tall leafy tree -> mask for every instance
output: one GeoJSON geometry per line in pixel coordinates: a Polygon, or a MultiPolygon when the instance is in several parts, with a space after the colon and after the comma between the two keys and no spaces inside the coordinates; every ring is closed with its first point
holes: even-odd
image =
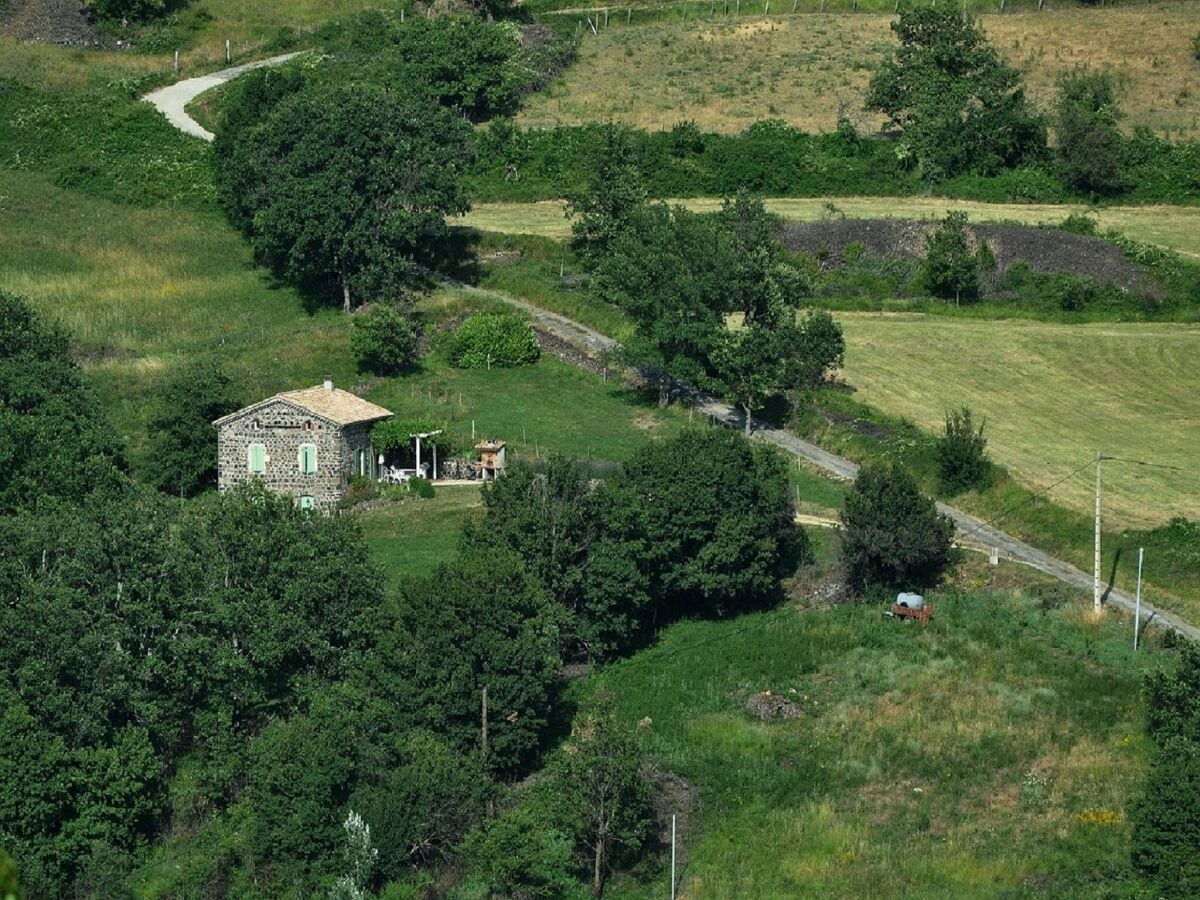
{"type": "Polygon", "coordinates": [[[158,394],[149,422],[150,444],[146,465],[151,482],[162,491],[177,496],[191,496],[217,484],[216,436],[212,422],[242,406],[241,396],[231,379],[214,362],[200,361],[186,365],[171,375],[158,394]]]}
{"type": "Polygon", "coordinates": [[[594,897],[601,896],[606,875],[614,860],[635,855],[649,839],[653,814],[653,785],[643,772],[645,762],[640,737],[635,729],[618,718],[611,697],[601,695],[592,711],[576,723],[572,736],[552,771],[564,815],[578,846],[588,857],[594,897]]]}
{"type": "Polygon", "coordinates": [[[588,179],[580,189],[568,196],[567,215],[572,218],[573,245],[586,266],[593,268],[608,255],[615,240],[628,228],[647,197],[637,162],[633,137],[628,129],[610,124],[604,127],[603,139],[588,166],[588,179]]]}
{"type": "MultiPolygon", "coordinates": [[[[733,331],[723,333],[713,354],[713,362],[716,373],[727,393],[744,410],[744,434],[751,435],[753,410],[759,408],[764,400],[781,387],[783,374],[783,355],[782,344],[784,328],[771,328],[760,321],[733,331]]],[[[787,329],[786,334],[792,336],[794,329],[787,329]]]]}
{"type": "Polygon", "coordinates": [[[1200,649],[1190,643],[1183,647],[1176,670],[1150,675],[1146,685],[1147,730],[1152,741],[1150,765],[1144,792],[1131,806],[1130,819],[1132,826],[1132,860],[1135,868],[1153,884],[1162,897],[1194,897],[1200,889],[1200,720],[1200,649]]]}
{"type": "Polygon", "coordinates": [[[385,636],[381,659],[390,672],[384,694],[412,716],[414,723],[444,735],[459,752],[481,754],[481,698],[483,688],[487,686],[490,710],[486,770],[510,776],[528,765],[538,747],[548,720],[552,693],[560,660],[558,653],[557,613],[541,586],[523,568],[518,557],[506,549],[469,546],[453,561],[439,566],[430,578],[413,580],[402,587],[397,603],[396,628],[385,636]]]}
{"type": "Polygon", "coordinates": [[[1117,126],[1121,116],[1116,94],[1116,84],[1112,74],[1083,71],[1064,76],[1059,82],[1059,95],[1054,111],[1053,123],[1057,144],[1056,149],[1063,177],[1074,187],[1085,192],[1104,195],[1120,191],[1126,182],[1122,168],[1123,139],[1117,126]]]}
{"type": "Polygon", "coordinates": [[[970,171],[989,175],[1043,153],[1046,146],[1046,127],[1026,99],[1017,70],[1003,62],[978,25],[963,14],[957,3],[942,2],[905,8],[891,26],[901,45],[873,75],[865,102],[867,109],[884,113],[903,134],[901,145],[916,162],[924,180],[937,181],[970,171]]]}
{"type": "Polygon", "coordinates": [[[672,440],[652,443],[634,455],[619,474],[604,483],[602,501],[607,519],[603,527],[612,538],[629,542],[636,549],[639,569],[649,575],[653,609],[665,613],[726,613],[761,602],[778,589],[778,582],[808,551],[803,532],[795,525],[785,463],[773,447],[754,445],[738,433],[716,429],[687,431],[672,440]]]}
{"type": "Polygon", "coordinates": [[[633,360],[658,377],[662,403],[669,397],[671,379],[695,385],[707,383],[713,373],[710,357],[725,328],[725,315],[729,299],[729,278],[734,262],[731,242],[716,219],[658,203],[640,207],[608,244],[595,274],[601,296],[628,312],[636,327],[636,337],[628,343],[633,360]]]}
{"type": "Polygon", "coordinates": [[[71,356],[69,336],[62,328],[36,313],[23,299],[0,291],[0,514],[45,504],[54,498],[74,500],[111,481],[125,465],[125,449],[101,409],[100,402],[71,356]]]}
{"type": "Polygon", "coordinates": [[[458,114],[423,99],[364,84],[308,86],[280,101],[263,122],[247,135],[256,150],[249,158],[217,156],[218,163],[246,167],[248,171],[226,172],[220,177],[240,186],[257,202],[251,213],[251,239],[258,256],[284,276],[313,289],[336,289],[346,310],[365,299],[392,299],[401,285],[415,277],[423,264],[430,264],[446,231],[445,216],[465,212],[469,205],[457,181],[467,154],[468,126],[458,114]]]}
{"type": "Polygon", "coordinates": [[[938,512],[934,501],[922,494],[913,478],[901,468],[871,465],[861,469],[853,488],[846,496],[841,514],[843,526],[842,557],[852,584],[861,589],[872,587],[909,589],[933,587],[953,562],[952,544],[954,531],[953,521],[938,512]]]}

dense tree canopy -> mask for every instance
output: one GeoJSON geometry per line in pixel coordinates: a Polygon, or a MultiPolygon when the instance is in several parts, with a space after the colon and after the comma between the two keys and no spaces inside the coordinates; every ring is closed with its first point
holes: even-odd
{"type": "Polygon", "coordinates": [[[935,586],[952,561],[953,524],[949,518],[939,513],[933,500],[923,495],[912,477],[901,468],[883,465],[870,465],[862,467],[852,490],[846,495],[841,515],[843,527],[842,557],[852,584],[859,589],[875,587],[909,590],[935,586]]]}
{"type": "Polygon", "coordinates": [[[155,832],[165,804],[163,777],[184,753],[214,748],[216,758],[204,777],[219,796],[237,771],[238,745],[268,718],[298,710],[313,689],[343,677],[373,640],[381,600],[379,580],[352,522],[300,513],[288,500],[251,487],[184,510],[155,494],[127,486],[94,492],[82,505],[0,518],[0,631],[0,691],[10,720],[2,730],[7,767],[0,768],[0,842],[17,853],[29,884],[43,893],[59,894],[71,884],[93,843],[132,851],[155,832]]]}
{"type": "Polygon", "coordinates": [[[228,198],[236,187],[239,198],[230,211],[235,222],[245,223],[257,255],[283,276],[317,292],[337,291],[347,312],[357,301],[396,299],[401,286],[415,277],[421,265],[429,263],[446,231],[445,216],[465,212],[468,206],[457,180],[467,155],[467,124],[453,112],[426,100],[366,84],[326,85],[316,84],[285,95],[258,125],[242,133],[252,152],[217,152],[218,178],[229,187],[221,193],[228,198]]]}
{"type": "Polygon", "coordinates": [[[884,113],[902,133],[902,148],[914,159],[926,181],[937,181],[963,173],[993,174],[1044,153],[1047,130],[1025,97],[1016,69],[1002,61],[977,24],[966,18],[955,2],[906,7],[891,27],[901,44],[873,75],[865,104],[867,109],[884,113]]]}
{"type": "Polygon", "coordinates": [[[217,484],[216,433],[212,422],[242,407],[242,397],[231,379],[213,362],[200,361],[185,366],[171,374],[158,393],[149,419],[150,445],[145,466],[150,482],[166,493],[178,496],[192,496],[217,484]]]}
{"type": "Polygon", "coordinates": [[[0,514],[45,503],[52,498],[70,499],[83,496],[112,479],[116,470],[125,466],[125,450],[100,408],[99,401],[72,358],[67,333],[38,314],[23,300],[0,291],[0,514]]]}
{"type": "Polygon", "coordinates": [[[1102,195],[1116,193],[1124,187],[1123,158],[1123,140],[1117,125],[1121,115],[1117,101],[1115,80],[1110,73],[1078,72],[1060,79],[1059,94],[1053,119],[1060,169],[1066,182],[1080,191],[1102,195]]]}

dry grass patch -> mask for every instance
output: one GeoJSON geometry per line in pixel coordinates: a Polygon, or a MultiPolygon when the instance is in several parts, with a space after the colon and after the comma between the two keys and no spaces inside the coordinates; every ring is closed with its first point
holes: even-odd
{"type": "MultiPolygon", "coordinates": [[[[896,43],[889,29],[892,15],[864,14],[771,15],[751,22],[706,20],[625,26],[614,16],[611,27],[583,41],[579,61],[555,87],[531,99],[518,119],[529,127],[613,120],[648,129],[662,129],[692,119],[704,130],[735,134],[757,118],[782,118],[807,131],[831,131],[841,107],[864,129],[875,129],[883,121],[860,110],[872,69],[896,43]]],[[[1004,55],[1024,72],[1031,96],[1043,108],[1052,101],[1056,78],[1080,65],[1111,67],[1121,77],[1127,126],[1147,125],[1190,140],[1200,135],[1200,90],[1189,44],[1200,27],[1200,3],[1181,2],[1098,9],[1067,9],[983,16],[984,27],[1004,55]]]]}

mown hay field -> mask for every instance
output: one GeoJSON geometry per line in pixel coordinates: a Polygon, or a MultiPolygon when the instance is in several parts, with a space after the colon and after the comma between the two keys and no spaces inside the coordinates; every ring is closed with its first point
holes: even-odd
{"type": "Polygon", "coordinates": [[[1200,427],[1200,326],[1114,323],[1071,325],[1017,320],[987,321],[916,315],[842,313],[848,347],[844,377],[864,402],[932,429],[939,428],[946,410],[966,404],[987,421],[990,452],[1033,490],[1048,488],[1051,499],[1085,514],[1093,504],[1094,470],[1089,467],[1055,487],[1050,486],[1093,458],[1097,450],[1127,460],[1151,462],[1155,467],[1115,461],[1106,465],[1103,503],[1107,527],[1154,526],[1174,516],[1200,517],[1200,470],[1195,466],[1200,427]]]}
{"type": "MultiPolygon", "coordinates": [[[[1026,224],[1057,224],[1070,214],[1086,212],[1095,216],[1102,229],[1115,228],[1133,239],[1162,246],[1189,256],[1200,258],[1200,207],[1174,206],[1116,206],[1093,209],[1078,205],[1060,204],[1001,204],[929,198],[830,197],[766,199],[768,209],[783,218],[796,221],[814,221],[834,215],[843,215],[849,218],[893,218],[922,219],[943,218],[948,210],[962,210],[976,222],[1014,222],[1026,224]]],[[[532,203],[481,203],[456,222],[486,231],[560,238],[569,235],[570,227],[561,201],[544,201],[532,203]]],[[[695,211],[715,211],[723,201],[714,198],[694,198],[676,201],[695,211]]]]}
{"type": "MultiPolygon", "coordinates": [[[[530,127],[612,120],[647,129],[664,129],[692,119],[703,130],[736,134],[758,119],[781,118],[806,131],[832,131],[842,110],[862,129],[876,129],[883,120],[860,109],[871,72],[894,45],[890,14],[799,14],[723,19],[718,2],[716,19],[708,19],[708,4],[696,4],[694,20],[625,25],[621,14],[614,14],[607,29],[583,39],[579,59],[562,80],[529,100],[517,120],[530,127]]],[[[1003,55],[1023,72],[1031,96],[1043,109],[1052,102],[1058,77],[1079,67],[1109,68],[1120,77],[1126,127],[1146,125],[1181,139],[1200,137],[1200,68],[1189,47],[1200,28],[1200,3],[1158,3],[1090,9],[1074,7],[982,16],[984,28],[1003,55]]]]}

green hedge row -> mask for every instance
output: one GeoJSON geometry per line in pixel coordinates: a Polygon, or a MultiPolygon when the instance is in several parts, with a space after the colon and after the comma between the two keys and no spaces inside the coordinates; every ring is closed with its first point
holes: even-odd
{"type": "MultiPolygon", "coordinates": [[[[690,121],[661,132],[631,131],[638,169],[652,197],[721,196],[743,189],[769,196],[901,196],[925,193],[928,187],[898,153],[896,144],[884,138],[859,136],[850,128],[823,134],[806,134],[779,120],[762,120],[738,135],[703,133],[690,121]]],[[[468,176],[467,190],[478,201],[527,201],[562,197],[580,191],[604,141],[605,125],[561,126],[551,129],[522,131],[503,119],[475,135],[475,162],[468,176]]],[[[1181,203],[1200,201],[1200,143],[1171,143],[1141,129],[1124,142],[1122,167],[1132,187],[1109,200],[1181,203]]],[[[963,176],[940,183],[938,193],[948,197],[993,202],[1066,202],[1098,199],[1077,194],[1058,176],[1055,159],[1048,156],[1040,162],[992,176],[963,176]]]]}

